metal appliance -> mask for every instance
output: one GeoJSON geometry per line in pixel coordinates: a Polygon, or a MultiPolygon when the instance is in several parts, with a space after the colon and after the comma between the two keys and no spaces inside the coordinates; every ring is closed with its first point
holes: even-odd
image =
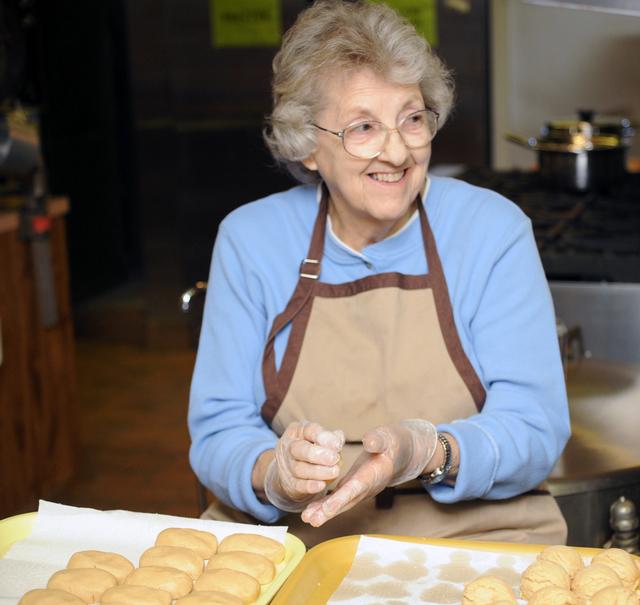
{"type": "Polygon", "coordinates": [[[640,507],[640,441],[636,436],[640,421],[640,173],[629,173],[618,183],[604,192],[574,192],[550,188],[537,172],[510,171],[502,172],[481,169],[465,171],[459,178],[497,191],[513,201],[531,218],[543,265],[549,281],[557,315],[579,346],[568,348],[581,354],[568,356],[567,384],[572,416],[572,437],[550,478],[549,485],[567,520],[569,528],[569,545],[601,547],[611,539],[610,508],[621,496],[640,507]]]}
{"type": "Polygon", "coordinates": [[[634,131],[629,118],[598,116],[591,110],[579,110],[577,118],[548,121],[541,130],[539,137],[525,137],[521,135],[507,134],[506,139],[538,152],[539,175],[544,178],[545,183],[558,188],[577,191],[606,190],[623,179],[626,173],[627,153],[633,139],[634,131]]]}

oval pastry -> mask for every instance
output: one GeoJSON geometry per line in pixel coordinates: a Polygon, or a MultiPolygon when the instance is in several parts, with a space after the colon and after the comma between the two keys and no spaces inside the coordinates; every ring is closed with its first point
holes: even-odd
{"type": "Polygon", "coordinates": [[[272,581],[275,576],[275,567],[272,561],[261,555],[254,553],[233,551],[235,552],[218,553],[208,560],[207,570],[219,569],[224,568],[237,570],[252,576],[261,584],[266,584],[272,581]]]}
{"type": "Polygon", "coordinates": [[[640,598],[636,592],[623,586],[609,586],[595,593],[591,601],[591,605],[638,605],[640,602],[640,598]]]}
{"type": "Polygon", "coordinates": [[[84,601],[75,595],[65,591],[57,589],[33,589],[24,594],[17,605],[86,605],[84,601]]]}
{"type": "Polygon", "coordinates": [[[602,564],[612,569],[619,577],[624,587],[634,591],[637,588],[640,581],[640,572],[636,566],[631,554],[626,551],[619,548],[609,548],[601,551],[593,557],[590,564],[602,564]]]}
{"type": "Polygon", "coordinates": [[[555,586],[569,590],[571,589],[571,579],[563,567],[549,560],[538,559],[527,567],[521,575],[520,586],[521,597],[528,601],[534,593],[548,586],[555,586]]]}
{"type": "Polygon", "coordinates": [[[284,545],[277,541],[271,538],[257,534],[247,533],[236,533],[225,537],[220,543],[218,549],[218,553],[237,551],[252,552],[261,555],[271,560],[275,565],[283,561],[286,553],[284,545]]]}
{"type": "Polygon", "coordinates": [[[121,585],[108,589],[102,596],[101,601],[101,605],[170,605],[172,601],[171,595],[165,590],[136,585],[121,585]]]}
{"type": "Polygon", "coordinates": [[[565,570],[572,580],[579,571],[584,568],[584,563],[582,558],[578,551],[570,546],[562,545],[553,545],[547,547],[537,555],[537,559],[550,561],[559,565],[565,570]]]}
{"type": "Polygon", "coordinates": [[[244,602],[239,598],[233,595],[217,591],[207,591],[205,592],[195,592],[176,601],[176,605],[243,605],[244,602]]]}
{"type": "Polygon", "coordinates": [[[94,568],[101,569],[110,573],[115,577],[118,583],[122,583],[127,576],[133,571],[134,565],[126,558],[120,554],[94,550],[87,550],[74,553],[70,558],[67,564],[67,569],[84,568],[94,568]]]}
{"type": "Polygon", "coordinates": [[[114,575],[104,570],[94,568],[88,569],[66,569],[55,572],[48,581],[47,588],[54,588],[68,592],[77,596],[86,603],[93,603],[99,601],[104,591],[109,588],[117,585],[117,581],[114,575]]]}
{"type": "Polygon", "coordinates": [[[156,539],[155,545],[174,546],[181,546],[195,551],[204,559],[208,559],[217,552],[218,542],[216,536],[210,532],[188,528],[167,528],[159,533],[156,539]]]}
{"type": "Polygon", "coordinates": [[[188,574],[194,580],[200,576],[204,569],[204,559],[194,551],[188,548],[173,546],[155,546],[146,550],[140,557],[139,563],[140,567],[154,566],[169,567],[181,570],[188,574]]]}
{"type": "Polygon", "coordinates": [[[622,582],[617,574],[610,567],[600,564],[592,562],[590,565],[577,573],[572,582],[571,589],[578,597],[584,601],[589,601],[598,591],[611,586],[622,586],[622,582]]]}
{"type": "Polygon", "coordinates": [[[194,593],[206,591],[219,591],[231,594],[241,599],[243,603],[248,604],[253,602],[258,598],[261,589],[260,585],[256,579],[250,575],[233,569],[213,569],[215,570],[205,571],[201,577],[195,582],[194,589],[194,593]]]}
{"type": "Polygon", "coordinates": [[[528,602],[528,605],[579,605],[578,597],[568,589],[562,588],[555,586],[548,586],[538,591],[533,594],[528,602]]]}
{"type": "Polygon", "coordinates": [[[170,594],[173,599],[177,599],[182,597],[191,592],[193,585],[192,578],[185,572],[174,568],[154,566],[136,568],[125,580],[126,585],[146,586],[150,588],[155,588],[164,590],[170,594]]]}

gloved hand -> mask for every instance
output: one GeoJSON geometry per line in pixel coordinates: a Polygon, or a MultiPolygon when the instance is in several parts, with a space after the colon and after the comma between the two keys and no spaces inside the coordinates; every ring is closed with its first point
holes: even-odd
{"type": "Polygon", "coordinates": [[[422,472],[435,453],[437,442],[437,432],[435,426],[426,420],[410,419],[395,424],[378,427],[366,433],[363,438],[364,449],[332,494],[309,503],[301,515],[302,520],[317,527],[339,514],[348,510],[366,498],[373,497],[387,487],[397,485],[415,478],[422,472]]]}
{"type": "Polygon", "coordinates": [[[275,458],[270,464],[265,474],[264,487],[265,495],[270,502],[282,510],[297,512],[301,511],[314,499],[321,497],[326,493],[329,483],[339,475],[340,454],[345,441],[344,433],[339,430],[333,431],[325,430],[320,424],[303,421],[291,423],[280,438],[275,449],[275,458]]]}

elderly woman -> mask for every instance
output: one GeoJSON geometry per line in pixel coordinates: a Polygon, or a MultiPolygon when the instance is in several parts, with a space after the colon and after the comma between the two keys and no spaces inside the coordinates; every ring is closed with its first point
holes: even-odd
{"type": "Polygon", "coordinates": [[[309,545],[343,534],[375,533],[559,543],[566,539],[566,526],[553,498],[541,487],[570,435],[568,408],[551,300],[529,221],[517,207],[495,193],[453,179],[428,175],[432,141],[452,108],[453,88],[449,72],[411,25],[382,3],[321,0],[300,15],[274,60],[274,108],[265,137],[272,153],[304,184],[238,208],[222,222],[215,246],[190,402],[191,462],[198,477],[217,497],[206,514],[214,518],[285,524],[309,545]]]}

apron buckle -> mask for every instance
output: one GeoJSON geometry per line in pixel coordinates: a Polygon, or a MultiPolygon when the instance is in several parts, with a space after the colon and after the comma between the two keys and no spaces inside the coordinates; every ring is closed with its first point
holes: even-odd
{"type": "Polygon", "coordinates": [[[300,265],[300,277],[317,280],[319,278],[320,270],[320,260],[305,258],[300,265]],[[306,273],[304,266],[307,264],[316,266],[316,273],[306,273]]]}

